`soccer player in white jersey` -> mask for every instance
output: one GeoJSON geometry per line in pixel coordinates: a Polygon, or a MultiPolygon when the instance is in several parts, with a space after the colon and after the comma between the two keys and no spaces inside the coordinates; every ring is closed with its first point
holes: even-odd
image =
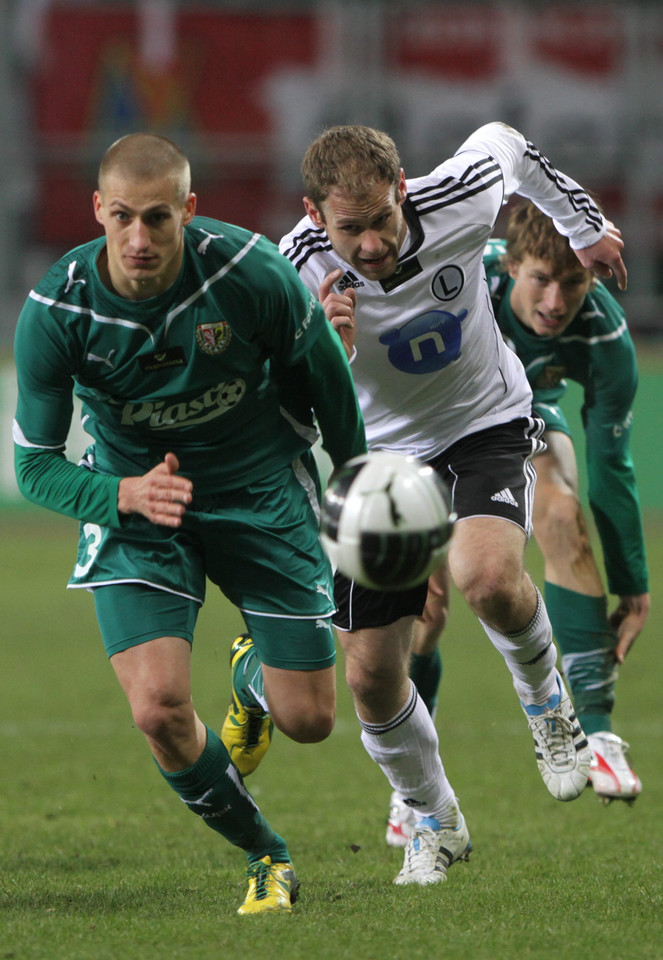
{"type": "MultiPolygon", "coordinates": [[[[645,625],[650,607],[649,580],[643,526],[630,441],[638,376],[636,355],[623,310],[615,297],[578,260],[550,220],[531,201],[515,206],[508,221],[504,240],[490,240],[483,257],[493,308],[501,333],[523,363],[533,392],[534,410],[545,422],[546,451],[536,458],[537,481],[534,508],[534,534],[544,557],[545,600],[576,712],[593,752],[589,779],[594,790],[606,804],[618,799],[633,803],[643,787],[628,758],[629,745],[611,729],[618,670],[645,625]],[[570,379],[582,387],[588,497],[602,549],[608,591],[618,599],[612,611],[592,548],[578,494],[578,470],[569,426],[560,404],[570,379]]],[[[409,673],[430,712],[434,711],[441,672],[439,638],[446,624],[448,602],[447,571],[442,568],[431,580],[424,614],[415,629],[409,673]]],[[[412,820],[411,810],[396,796],[391,799],[386,838],[389,845],[405,845],[412,820]]]]}
{"type": "MultiPolygon", "coordinates": [[[[523,566],[523,552],[530,532],[534,474],[531,456],[542,449],[543,422],[532,415],[532,394],[520,361],[504,343],[495,322],[482,263],[483,251],[505,197],[515,192],[530,198],[555,219],[557,229],[569,238],[583,265],[626,285],[620,234],[610,228],[584,189],[558,171],[515,130],[498,122],[479,128],[456,153],[427,176],[406,181],[394,143],[386,134],[361,125],[329,128],[309,146],[302,163],[306,216],[281,242],[280,249],[293,262],[354,355],[353,372],[371,448],[413,454],[431,463],[450,486],[458,519],[449,555],[449,568],[455,582],[507,664],[534,738],[537,763],[549,791],[559,800],[574,800],[587,784],[590,752],[557,668],[551,626],[541,597],[523,566]]],[[[336,625],[346,658],[346,677],[354,696],[365,748],[415,814],[415,825],[396,884],[428,884],[444,879],[449,865],[470,851],[469,833],[440,759],[434,723],[407,674],[412,625],[423,610],[427,587],[389,594],[366,590],[336,574],[336,625]]]]}

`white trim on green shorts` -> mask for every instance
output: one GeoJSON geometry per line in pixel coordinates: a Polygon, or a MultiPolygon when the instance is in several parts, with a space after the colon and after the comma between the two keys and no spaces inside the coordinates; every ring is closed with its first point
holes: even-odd
{"type": "Polygon", "coordinates": [[[139,578],[122,578],[120,579],[113,579],[83,583],[67,583],[67,589],[85,589],[91,592],[98,587],[113,585],[132,584],[139,584],[193,601],[202,606],[204,601],[198,597],[179,591],[139,578]]]}

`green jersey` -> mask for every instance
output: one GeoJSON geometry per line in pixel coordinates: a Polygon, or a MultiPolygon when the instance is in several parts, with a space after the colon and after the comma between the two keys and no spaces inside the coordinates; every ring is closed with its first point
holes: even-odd
{"type": "Polygon", "coordinates": [[[79,519],[118,527],[117,486],[121,477],[143,475],[171,451],[179,457],[181,473],[192,480],[197,495],[243,486],[277,471],[307,450],[315,439],[313,411],[322,431],[324,445],[336,465],[366,449],[363,426],[345,353],[321,306],[301,283],[294,268],[265,237],[219,221],[196,217],[184,230],[184,257],[178,278],[168,290],[148,300],[132,301],[116,295],[103,286],[96,263],[106,241],[104,236],[72,250],[53,267],[30,294],[18,320],[15,343],[19,393],[14,432],[18,486],[29,499],[79,519]],[[86,431],[94,438],[94,471],[82,470],[63,456],[72,413],[72,387],[81,400],[86,431]]]}
{"type": "Polygon", "coordinates": [[[504,241],[494,240],[486,246],[484,261],[494,310],[502,335],[521,359],[532,389],[534,409],[546,422],[547,428],[569,431],[558,402],[565,392],[568,378],[580,384],[585,394],[581,414],[585,432],[589,498],[603,550],[609,591],[619,596],[636,595],[648,592],[648,575],[641,514],[633,464],[629,446],[632,423],[632,406],[637,386],[637,367],[634,347],[621,306],[599,281],[588,294],[579,311],[564,332],[556,337],[538,336],[519,322],[511,309],[510,294],[514,282],[501,267],[500,259],[506,253],[504,241]]]}

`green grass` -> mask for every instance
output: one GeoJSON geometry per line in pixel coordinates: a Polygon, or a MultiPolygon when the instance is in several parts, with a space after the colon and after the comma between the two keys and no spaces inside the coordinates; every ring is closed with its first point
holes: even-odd
{"type": "MultiPolygon", "coordinates": [[[[474,848],[469,864],[454,865],[446,885],[431,889],[398,889],[391,884],[402,856],[383,845],[388,785],[361,747],[349,696],[339,675],[339,718],[333,735],[323,744],[301,747],[277,735],[267,759],[247,783],[273,825],[286,836],[302,882],[302,896],[291,917],[240,918],[234,913],[244,894],[243,857],[189,814],[160,780],[104,655],[88,593],[63,589],[74,558],[75,524],[38,510],[0,511],[1,557],[0,778],[0,960],[155,960],[236,957],[369,960],[467,960],[606,958],[613,960],[659,960],[663,954],[663,773],[661,612],[655,606],[648,626],[622,672],[615,715],[615,730],[631,741],[645,791],[635,805],[602,806],[590,790],[571,805],[554,802],[539,779],[528,732],[502,661],[456,596],[444,649],[445,670],[438,723],[446,767],[470,826],[474,848]]],[[[194,689],[197,711],[212,725],[220,724],[229,692],[228,643],[240,625],[238,614],[213,592],[201,615],[194,653],[194,689]]],[[[663,524],[647,517],[653,584],[663,575],[663,524]]]]}

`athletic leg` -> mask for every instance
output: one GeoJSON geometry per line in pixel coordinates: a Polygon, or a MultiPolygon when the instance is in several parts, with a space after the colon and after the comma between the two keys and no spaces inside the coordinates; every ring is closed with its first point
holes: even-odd
{"type": "Polygon", "coordinates": [[[556,682],[555,666],[557,653],[553,643],[552,630],[539,594],[523,566],[523,557],[526,540],[523,530],[514,524],[497,517],[472,517],[458,521],[449,556],[450,571],[456,585],[482,623],[491,640],[505,658],[520,699],[527,703],[544,703],[554,693],[556,682]]]}
{"type": "Polygon", "coordinates": [[[451,575],[470,606],[478,616],[490,640],[503,656],[524,709],[535,741],[537,764],[548,789],[559,800],[571,800],[578,796],[587,783],[590,755],[586,738],[576,718],[556,666],[557,652],[553,642],[551,625],[541,597],[522,564],[526,539],[524,531],[514,524],[497,517],[472,517],[458,521],[449,557],[451,575]]]}
{"type": "Polygon", "coordinates": [[[334,607],[331,567],[319,541],[314,464],[310,457],[307,470],[301,462],[223,497],[214,508],[218,513],[218,525],[207,525],[205,534],[208,558],[208,575],[241,611],[248,631],[246,641],[238,638],[232,646],[233,695],[222,736],[242,772],[252,772],[260,758],[252,746],[241,743],[241,726],[250,729],[244,718],[266,724],[271,723],[296,742],[313,743],[327,738],[335,722],[335,647],[331,617],[334,607]],[[230,549],[218,550],[218,542],[230,542],[230,549]]]}
{"type": "Polygon", "coordinates": [[[273,862],[289,861],[286,844],[271,828],[246,790],[219,738],[203,724],[193,708],[190,685],[190,643],[181,637],[161,637],[116,653],[110,661],[130,704],[134,721],[145,736],[161,774],[191,810],[199,815],[207,825],[246,852],[250,863],[269,855],[273,862]]]}
{"type": "Polygon", "coordinates": [[[538,418],[523,418],[463,437],[432,463],[452,491],[453,509],[458,514],[448,560],[451,577],[482,624],[492,643],[502,654],[512,677],[536,744],[537,765],[548,788],[558,799],[574,799],[587,783],[590,755],[584,734],[576,718],[557,668],[551,625],[541,597],[524,567],[524,550],[532,528],[532,505],[536,475],[530,459],[546,447],[541,440],[544,423],[538,418]]]}
{"type": "Polygon", "coordinates": [[[289,911],[297,893],[297,884],[285,840],[273,831],[246,790],[223,745],[217,735],[203,724],[193,708],[190,681],[191,639],[197,611],[196,602],[134,583],[95,588],[95,602],[99,622],[112,665],[129,702],[135,722],[144,734],[161,775],[187,806],[215,831],[246,852],[250,871],[267,875],[261,882],[261,890],[267,886],[272,896],[249,900],[256,881],[250,879],[248,897],[239,912],[289,911]],[[180,635],[159,634],[167,620],[180,635]],[[277,882],[272,875],[280,871],[282,883],[277,882]]]}
{"type": "Polygon", "coordinates": [[[440,640],[448,619],[449,603],[449,568],[445,565],[433,573],[429,579],[426,603],[422,615],[415,621],[410,659],[409,674],[430,713],[434,717],[437,703],[438,691],[442,676],[443,666],[440,648],[440,640]]]}
{"type": "Polygon", "coordinates": [[[607,598],[591,547],[577,492],[577,467],[571,438],[559,431],[549,431],[546,437],[548,450],[536,459],[537,483],[534,504],[534,524],[535,536],[544,557],[546,601],[565,672],[579,717],[587,733],[612,730],[610,716],[614,703],[614,689],[617,676],[617,662],[614,654],[617,638],[608,621],[607,598]]]}
{"type": "Polygon", "coordinates": [[[361,728],[362,742],[370,757],[380,766],[392,787],[415,813],[414,831],[406,847],[404,866],[395,881],[398,885],[412,883],[425,885],[445,880],[448,867],[457,859],[466,859],[470,849],[469,834],[441,761],[437,733],[432,719],[408,675],[409,651],[414,617],[404,617],[384,627],[358,629],[353,631],[338,630],[346,661],[346,679],[352,692],[361,728]]]}
{"type": "Polygon", "coordinates": [[[591,546],[578,495],[577,466],[572,441],[568,435],[557,429],[546,433],[547,451],[536,459],[537,483],[534,505],[535,536],[544,557],[545,569],[545,597],[556,640],[562,656],[562,666],[569,685],[579,719],[587,734],[592,752],[591,782],[598,794],[632,800],[641,792],[641,782],[631,767],[627,754],[628,744],[612,733],[611,715],[614,704],[618,665],[615,653],[618,638],[609,621],[607,597],[591,546]]]}
{"type": "MultiPolygon", "coordinates": [[[[430,715],[435,718],[439,686],[442,678],[442,661],[439,640],[447,621],[448,612],[449,582],[448,569],[445,564],[429,578],[426,602],[422,616],[415,619],[409,665],[409,675],[430,715]]],[[[414,811],[397,791],[393,789],[390,797],[385,838],[387,845],[395,847],[405,847],[412,833],[415,821],[414,811]]]]}
{"type": "MultiPolygon", "coordinates": [[[[335,665],[301,670],[270,666],[261,662],[254,637],[247,633],[236,638],[231,647],[232,694],[227,714],[223,724],[221,737],[242,776],[247,776],[257,768],[270,745],[274,726],[287,736],[299,743],[321,742],[333,729],[335,719],[336,693],[335,665]]],[[[274,618],[270,626],[276,629],[284,643],[292,634],[301,635],[304,631],[320,629],[308,621],[297,622],[283,618],[274,618]]],[[[261,630],[253,620],[256,629],[251,632],[260,636],[261,630]]]]}

